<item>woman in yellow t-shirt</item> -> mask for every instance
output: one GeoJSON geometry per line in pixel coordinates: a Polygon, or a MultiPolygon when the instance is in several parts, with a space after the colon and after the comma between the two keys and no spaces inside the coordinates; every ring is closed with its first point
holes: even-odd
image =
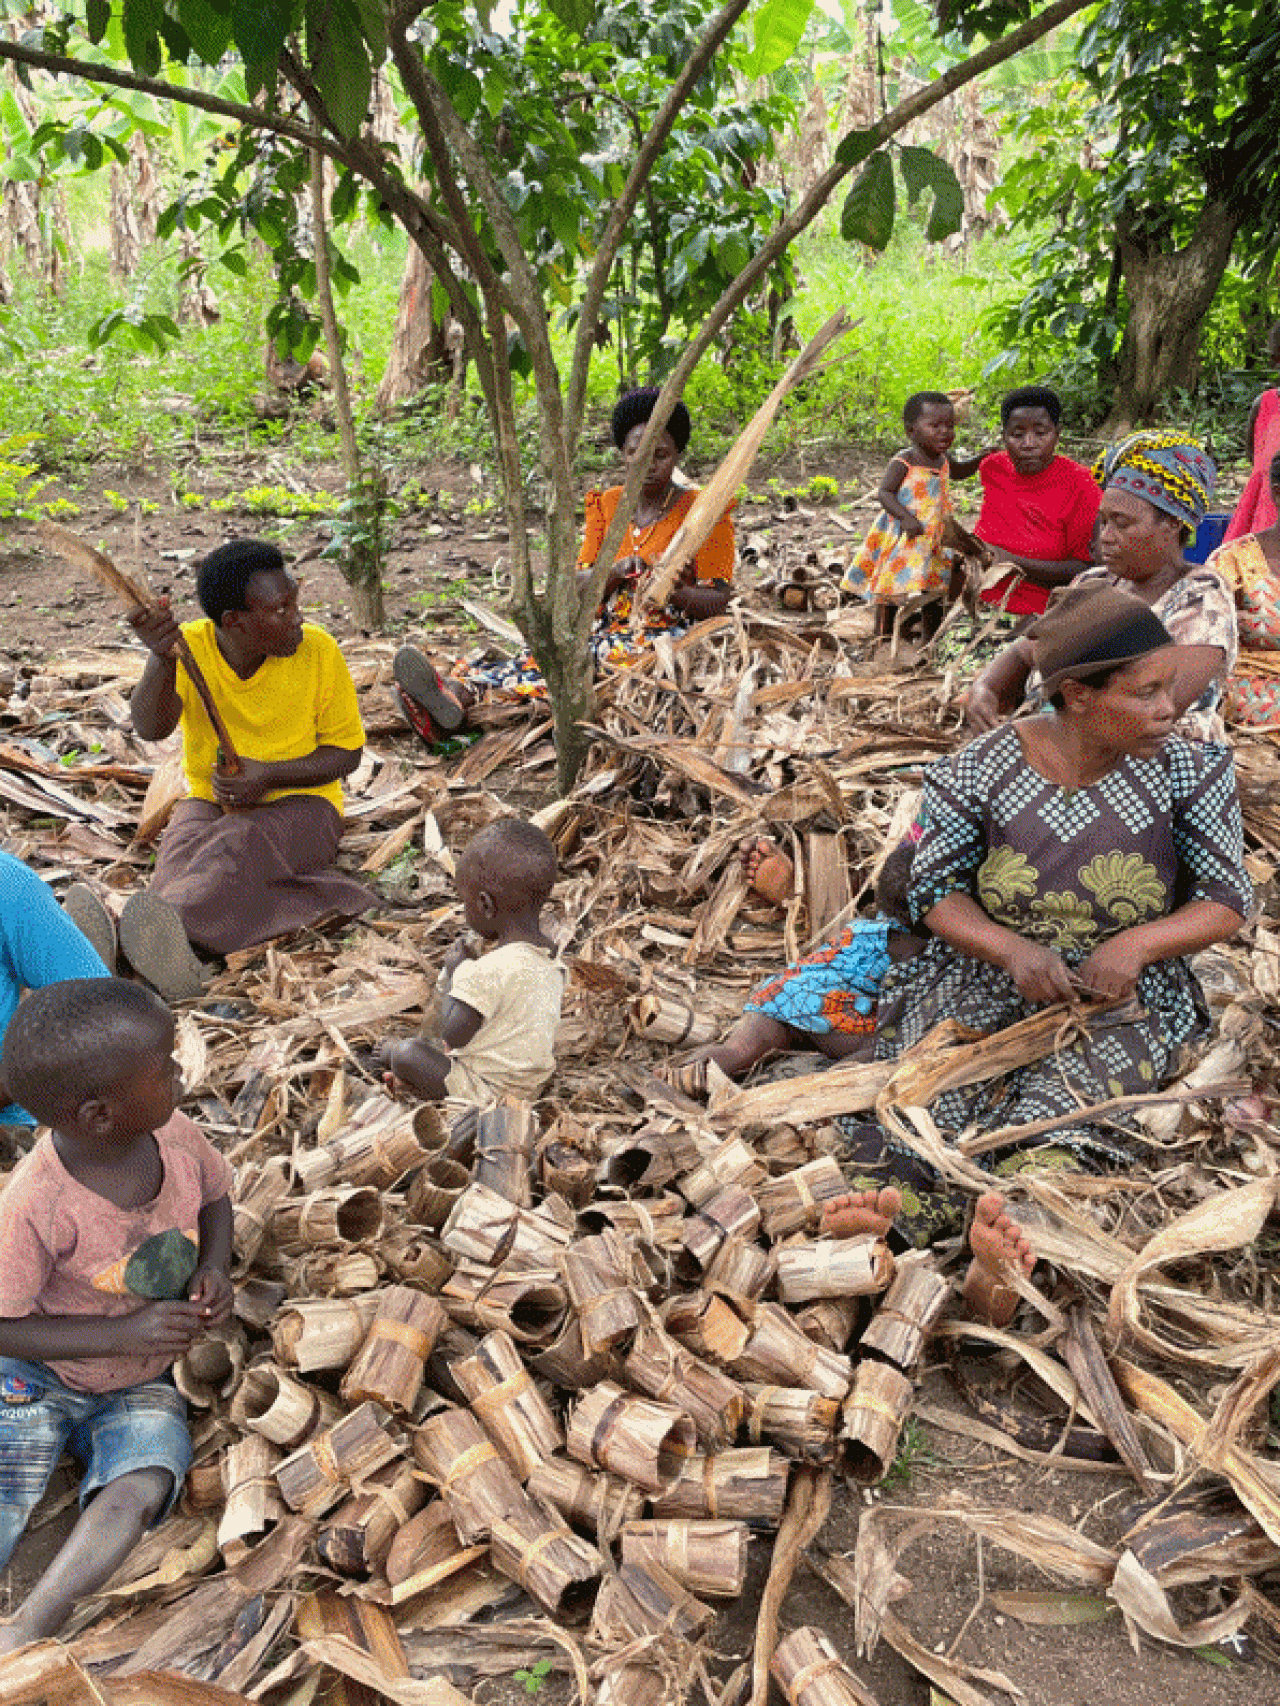
{"type": "Polygon", "coordinates": [[[134,728],[143,740],[160,740],[181,726],[188,797],[178,804],[162,838],[147,904],[125,907],[133,918],[132,945],[121,919],[121,946],[131,962],[171,1000],[199,991],[198,970],[186,942],[220,955],[311,924],[327,914],[355,915],[376,902],[372,893],[334,867],[342,826],[342,778],[356,769],[365,740],[352,680],[336,643],[326,631],[300,620],[297,585],[276,546],[258,540],[232,540],[212,552],[198,567],[198,592],[205,619],[179,626],[165,602],[129,619],[152,655],[130,701],[134,728]],[[218,738],[175,648],[181,634],[206,679],[242,765],[238,775],[220,769],[218,738]]]}

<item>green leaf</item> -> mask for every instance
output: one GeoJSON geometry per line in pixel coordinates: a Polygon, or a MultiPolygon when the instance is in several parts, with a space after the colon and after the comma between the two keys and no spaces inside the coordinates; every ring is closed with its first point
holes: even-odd
{"type": "Polygon", "coordinates": [[[95,45],[101,44],[111,21],[111,7],[110,0],[86,0],[86,26],[90,41],[95,45]]]}
{"type": "Polygon", "coordinates": [[[130,62],[136,70],[146,75],[155,76],[161,70],[162,59],[160,39],[160,26],[163,14],[160,0],[123,0],[122,17],[125,45],[130,62]]]}
{"type": "Polygon", "coordinates": [[[873,152],[880,142],[878,131],[874,128],[855,130],[847,133],[836,147],[834,158],[837,163],[849,166],[858,165],[873,152]]]}
{"type": "Polygon", "coordinates": [[[933,206],[925,233],[930,241],[939,241],[958,232],[962,228],[964,208],[963,191],[951,165],[925,147],[903,146],[899,155],[903,179],[912,207],[921,194],[927,191],[933,191],[933,206]]]}
{"type": "Polygon", "coordinates": [[[564,27],[579,36],[584,35],[595,19],[595,7],[594,0],[547,0],[547,8],[564,27]]]}
{"type": "Polygon", "coordinates": [[[207,65],[217,64],[227,51],[232,39],[232,18],[228,11],[216,7],[207,0],[178,0],[177,9],[178,17],[196,54],[207,65]]]}
{"type": "Polygon", "coordinates": [[[747,76],[753,78],[768,76],[780,69],[792,56],[799,44],[813,10],[814,0],[766,0],[754,18],[754,47],[744,62],[743,68],[747,76]]]}
{"type": "Polygon", "coordinates": [[[368,48],[353,15],[331,0],[308,0],[306,15],[308,60],[320,94],[339,134],[346,139],[355,136],[367,114],[372,91],[373,69],[368,48]]]}
{"type": "Polygon", "coordinates": [[[883,251],[891,238],[896,210],[896,194],[892,160],[888,153],[882,150],[871,156],[849,191],[841,214],[841,233],[845,240],[862,242],[877,250],[883,251]]]}
{"type": "Polygon", "coordinates": [[[358,23],[368,47],[373,64],[378,65],[385,59],[387,50],[386,27],[386,9],[382,0],[354,0],[358,23]]]}
{"type": "Polygon", "coordinates": [[[291,0],[231,0],[231,23],[234,42],[244,60],[249,84],[261,87],[265,74],[274,70],[291,25],[291,0]]]}

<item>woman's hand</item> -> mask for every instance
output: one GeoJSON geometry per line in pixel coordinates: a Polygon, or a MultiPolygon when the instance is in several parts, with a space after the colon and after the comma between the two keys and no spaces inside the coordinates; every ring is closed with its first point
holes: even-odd
{"type": "Polygon", "coordinates": [[[965,697],[964,712],[966,725],[977,733],[985,733],[997,727],[1003,720],[1004,714],[998,695],[979,677],[973,681],[965,697]]]}
{"type": "Polygon", "coordinates": [[[916,516],[908,514],[901,523],[904,534],[909,538],[915,539],[926,532],[925,524],[916,516]]]}
{"type": "Polygon", "coordinates": [[[215,770],[211,779],[212,790],[219,804],[230,807],[241,807],[258,803],[273,786],[273,766],[265,761],[240,758],[240,771],[236,774],[215,770]]]}
{"type": "Polygon", "coordinates": [[[1070,971],[1060,955],[1043,945],[1014,936],[1001,959],[1002,968],[1013,980],[1023,998],[1036,1006],[1074,1000],[1075,992],[1070,971]]]}
{"type": "Polygon", "coordinates": [[[1077,974],[1078,979],[1095,998],[1102,999],[1119,999],[1131,996],[1135,991],[1139,977],[1148,962],[1140,942],[1133,931],[1123,931],[1102,944],[1083,962],[1077,974]]]}
{"type": "Polygon", "coordinates": [[[231,1318],[234,1301],[234,1292],[228,1274],[215,1264],[206,1264],[199,1268],[193,1276],[188,1301],[200,1309],[206,1323],[210,1326],[217,1326],[231,1318]]]}
{"type": "Polygon", "coordinates": [[[132,611],[126,618],[145,646],[157,657],[163,660],[171,658],[181,637],[180,625],[172,613],[168,598],[160,597],[154,606],[132,611]]]}

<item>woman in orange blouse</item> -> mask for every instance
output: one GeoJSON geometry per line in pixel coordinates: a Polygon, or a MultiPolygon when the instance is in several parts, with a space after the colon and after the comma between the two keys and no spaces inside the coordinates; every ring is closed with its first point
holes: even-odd
{"type": "MultiPolygon", "coordinates": [[[[678,402],[653,451],[641,495],[606,581],[590,643],[595,665],[627,666],[646,650],[658,633],[680,633],[693,623],[722,614],[729,602],[736,553],[732,517],[726,511],[687,567],[663,609],[649,613],[642,627],[632,626],[632,589],[640,574],[659,559],[684,522],[698,489],[674,483],[675,467],[691,436],[691,419],[686,405],[678,402]]],[[[412,726],[428,744],[435,745],[465,725],[469,708],[488,692],[527,697],[546,697],[545,683],[528,651],[500,665],[441,676],[422,652],[407,645],[396,654],[394,672],[402,707],[412,726]]],[[[612,434],[628,474],[659,395],[657,388],[643,388],[624,395],[612,412],[612,434]]],[[[584,537],[578,560],[579,587],[587,583],[624,487],[586,493],[584,537]]]]}

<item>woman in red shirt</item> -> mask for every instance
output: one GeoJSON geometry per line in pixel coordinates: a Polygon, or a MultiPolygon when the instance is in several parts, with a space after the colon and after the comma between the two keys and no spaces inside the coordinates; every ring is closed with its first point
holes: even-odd
{"type": "Polygon", "coordinates": [[[983,457],[979,470],[984,499],[974,531],[1009,568],[997,583],[980,594],[981,611],[978,621],[958,615],[945,629],[938,647],[938,663],[968,676],[999,652],[1028,618],[1045,612],[1052,590],[1067,583],[1092,562],[1092,536],[1101,495],[1089,468],[1057,452],[1062,404],[1055,391],[1043,386],[1026,386],[1008,393],[1001,405],[1003,449],[983,457]]]}

